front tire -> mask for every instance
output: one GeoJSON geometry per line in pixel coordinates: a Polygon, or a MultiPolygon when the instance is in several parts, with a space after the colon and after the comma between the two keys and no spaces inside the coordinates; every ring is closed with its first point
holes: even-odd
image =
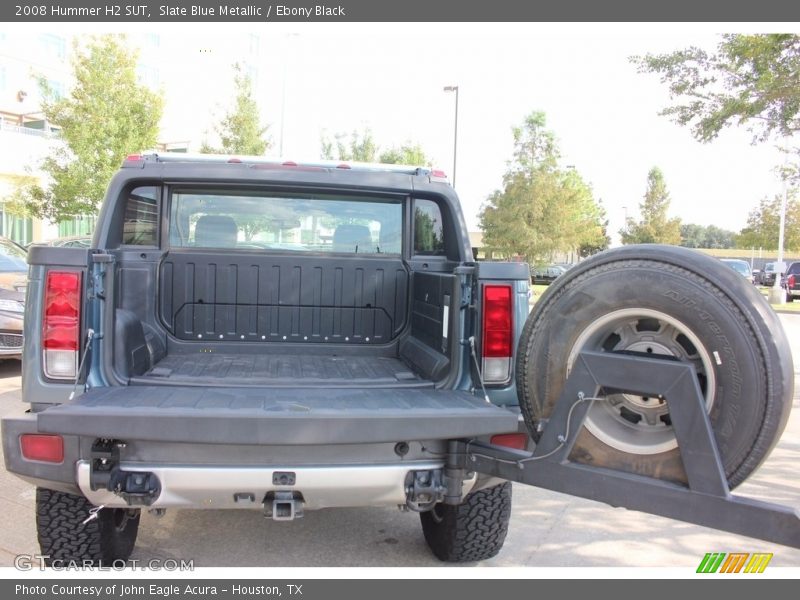
{"type": "MultiPolygon", "coordinates": [[[[757,290],[714,259],[687,249],[658,245],[628,246],[599,254],[567,272],[543,295],[526,324],[520,341],[516,373],[521,409],[531,434],[538,439],[539,425],[551,415],[576,356],[583,350],[606,352],[636,352],[694,364],[730,487],[738,485],[764,460],[780,436],[788,418],[793,392],[793,368],[789,343],[777,317],[757,290]]],[[[679,450],[672,431],[668,405],[659,399],[618,393],[592,405],[569,458],[575,461],[685,483],[686,477],[679,450]]]]}
{"type": "Polygon", "coordinates": [[[425,539],[435,556],[443,562],[469,562],[480,561],[496,556],[502,548],[507,534],[511,510],[511,482],[505,482],[499,485],[479,490],[468,495],[461,505],[438,504],[431,510],[420,514],[425,539]]]}
{"type": "Polygon", "coordinates": [[[97,518],[83,524],[90,514],[90,509],[95,508],[85,497],[37,487],[36,497],[37,519],[37,532],[42,555],[46,556],[45,562],[48,566],[72,564],[111,565],[118,561],[127,561],[133,551],[138,531],[140,510],[102,508],[97,514],[97,518]]]}

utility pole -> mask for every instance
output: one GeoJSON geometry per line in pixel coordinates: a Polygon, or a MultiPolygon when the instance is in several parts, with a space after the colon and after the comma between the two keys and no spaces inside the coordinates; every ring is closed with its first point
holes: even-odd
{"type": "Polygon", "coordinates": [[[448,86],[444,87],[444,92],[455,92],[455,114],[454,137],[454,145],[453,168],[452,186],[455,188],[456,182],[457,151],[457,141],[458,119],[458,110],[459,88],[456,84],[455,86],[448,86]]]}

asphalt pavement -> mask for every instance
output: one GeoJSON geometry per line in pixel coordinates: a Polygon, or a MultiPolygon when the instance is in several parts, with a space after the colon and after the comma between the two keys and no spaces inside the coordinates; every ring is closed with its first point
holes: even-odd
{"type": "MultiPolygon", "coordinates": [[[[348,567],[410,567],[443,566],[426,547],[417,515],[388,508],[367,509],[330,509],[306,513],[303,518],[293,522],[275,522],[264,518],[259,511],[173,510],[160,518],[144,513],[133,559],[162,558],[193,559],[195,566],[348,567]]],[[[800,551],[748,538],[521,485],[515,484],[510,532],[501,554],[479,566],[660,567],[695,568],[706,552],[770,552],[775,555],[769,566],[800,566],[800,551]]],[[[783,437],[766,462],[736,493],[800,508],[800,395],[794,394],[793,412],[783,437]]],[[[38,553],[34,513],[34,488],[0,469],[0,566],[11,566],[16,555],[38,553]]],[[[19,362],[0,362],[0,415],[21,413],[19,362]]],[[[800,315],[782,314],[780,318],[792,341],[795,364],[800,366],[800,315]]]]}

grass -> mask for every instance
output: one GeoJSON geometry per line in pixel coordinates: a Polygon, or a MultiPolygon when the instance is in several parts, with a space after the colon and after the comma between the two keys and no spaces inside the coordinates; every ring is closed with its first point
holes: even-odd
{"type": "MultiPolygon", "coordinates": [[[[772,305],[773,309],[777,311],[783,312],[800,313],[800,301],[796,301],[788,304],[788,302],[781,305],[772,305]]],[[[769,288],[765,287],[759,287],[758,289],[765,298],[769,297],[769,288]]]]}

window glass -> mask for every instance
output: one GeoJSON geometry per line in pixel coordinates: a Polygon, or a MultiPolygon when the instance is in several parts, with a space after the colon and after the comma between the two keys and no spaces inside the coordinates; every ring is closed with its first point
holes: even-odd
{"type": "Polygon", "coordinates": [[[8,240],[0,239],[0,270],[7,271],[23,271],[27,270],[26,251],[14,243],[8,240]]]}
{"type": "Polygon", "coordinates": [[[414,253],[419,254],[425,254],[440,255],[445,253],[441,212],[439,207],[434,201],[417,199],[414,205],[414,253]]]}
{"type": "Polygon", "coordinates": [[[171,247],[196,247],[279,250],[283,251],[399,255],[401,250],[402,214],[402,203],[379,200],[285,194],[277,195],[198,191],[187,190],[174,192],[172,196],[169,234],[171,247]]]}
{"type": "Polygon", "coordinates": [[[153,246],[157,245],[158,217],[158,207],[157,198],[158,188],[154,186],[142,186],[134,189],[129,193],[125,207],[122,243],[128,245],[136,245],[153,246]]]}

